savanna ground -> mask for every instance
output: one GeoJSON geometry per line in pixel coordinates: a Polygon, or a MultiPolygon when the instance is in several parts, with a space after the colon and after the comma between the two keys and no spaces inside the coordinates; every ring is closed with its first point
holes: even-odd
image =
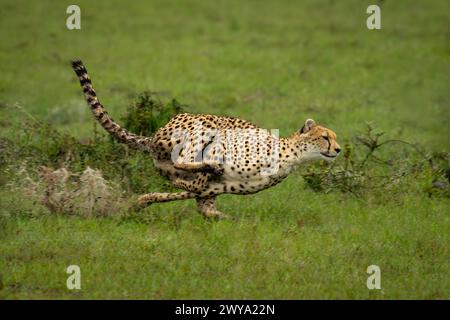
{"type": "Polygon", "coordinates": [[[449,243],[450,225],[449,186],[450,38],[448,1],[382,1],[382,30],[370,31],[366,28],[366,1],[81,1],[82,30],[66,30],[66,7],[74,1],[2,1],[0,6],[1,62],[0,93],[0,297],[5,299],[48,298],[131,298],[154,299],[191,298],[266,298],[449,299],[449,243]],[[194,201],[156,204],[142,211],[134,211],[132,204],[138,194],[173,189],[156,174],[149,159],[110,140],[93,121],[69,63],[74,57],[84,60],[101,101],[117,121],[144,131],[168,118],[162,105],[174,106],[173,97],[189,112],[228,115],[250,120],[265,128],[279,128],[282,136],[299,129],[306,118],[312,118],[337,132],[344,153],[332,166],[320,163],[299,169],[280,185],[252,196],[220,196],[219,209],[236,217],[235,221],[206,221],[196,213],[194,201]],[[70,265],[80,265],[82,290],[68,291],[66,268],[70,265]],[[367,290],[367,266],[380,266],[382,290],[367,290]],[[374,130],[367,135],[368,122],[374,130]]]}

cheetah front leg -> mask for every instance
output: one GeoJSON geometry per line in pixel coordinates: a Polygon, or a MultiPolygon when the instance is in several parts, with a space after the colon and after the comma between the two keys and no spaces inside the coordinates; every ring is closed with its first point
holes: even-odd
{"type": "Polygon", "coordinates": [[[229,216],[217,210],[215,202],[216,200],[216,196],[211,196],[213,197],[208,197],[196,198],[197,204],[197,209],[199,213],[208,218],[218,218],[216,219],[230,218],[229,216]]]}

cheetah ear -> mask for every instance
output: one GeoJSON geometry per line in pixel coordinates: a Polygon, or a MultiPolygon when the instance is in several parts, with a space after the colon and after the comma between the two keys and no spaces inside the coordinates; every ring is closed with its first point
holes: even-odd
{"type": "Polygon", "coordinates": [[[307,119],[305,122],[304,126],[300,129],[300,133],[303,134],[308,132],[316,125],[315,121],[311,119],[307,119]]]}

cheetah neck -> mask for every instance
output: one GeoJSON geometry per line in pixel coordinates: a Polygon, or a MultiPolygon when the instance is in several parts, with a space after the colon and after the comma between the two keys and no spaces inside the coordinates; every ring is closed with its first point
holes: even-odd
{"type": "Polygon", "coordinates": [[[298,133],[294,133],[293,135],[287,138],[280,138],[280,148],[282,156],[282,164],[291,170],[296,168],[299,165],[310,160],[309,153],[309,146],[308,142],[301,138],[298,133]]]}

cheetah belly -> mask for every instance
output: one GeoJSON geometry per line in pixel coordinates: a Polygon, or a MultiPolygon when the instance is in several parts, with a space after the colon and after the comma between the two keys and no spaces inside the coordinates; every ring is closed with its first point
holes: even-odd
{"type": "Polygon", "coordinates": [[[278,173],[271,175],[265,174],[259,170],[252,170],[248,171],[245,168],[243,172],[242,169],[232,165],[224,165],[224,173],[222,178],[222,182],[225,187],[227,193],[242,194],[246,194],[255,193],[265,189],[278,183],[286,177],[278,172],[278,173]],[[233,167],[235,169],[230,169],[233,167]]]}

